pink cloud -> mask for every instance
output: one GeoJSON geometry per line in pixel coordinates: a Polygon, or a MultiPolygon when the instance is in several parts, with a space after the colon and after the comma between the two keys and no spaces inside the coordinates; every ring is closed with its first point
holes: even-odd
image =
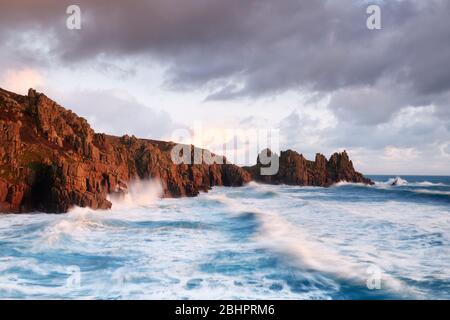
{"type": "Polygon", "coordinates": [[[26,94],[29,88],[39,88],[44,84],[44,80],[42,75],[37,70],[29,68],[24,68],[17,70],[7,70],[0,78],[0,86],[7,90],[9,90],[17,93],[26,94]]]}

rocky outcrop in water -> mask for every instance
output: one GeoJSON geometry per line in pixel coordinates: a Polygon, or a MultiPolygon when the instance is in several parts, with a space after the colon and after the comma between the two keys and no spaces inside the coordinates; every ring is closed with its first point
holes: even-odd
{"type": "MultiPolygon", "coordinates": [[[[315,162],[305,160],[302,155],[290,150],[281,153],[280,162],[280,171],[275,176],[261,176],[260,171],[262,166],[260,162],[253,167],[243,168],[227,163],[225,158],[219,157],[224,164],[212,164],[202,161],[198,164],[174,164],[171,155],[175,143],[141,139],[131,136],[117,137],[94,132],[86,120],[59,105],[43,94],[30,89],[27,96],[20,95],[0,89],[0,212],[30,212],[34,211],[55,213],[66,212],[73,206],[90,207],[94,209],[109,209],[112,203],[108,200],[108,195],[120,195],[126,192],[130,181],[137,179],[158,179],[161,183],[164,197],[175,197],[194,196],[215,186],[241,186],[253,180],[267,183],[282,183],[298,185],[328,186],[335,182],[343,180],[354,182],[372,183],[355,171],[346,153],[333,155],[328,161],[324,156],[318,155],[315,162]]],[[[190,146],[185,147],[193,158],[195,154],[209,152],[190,146]]]]}
{"type": "MultiPolygon", "coordinates": [[[[72,206],[90,207],[94,209],[106,209],[111,207],[111,203],[107,199],[108,194],[119,194],[126,191],[128,183],[134,179],[157,178],[161,183],[165,197],[196,196],[199,192],[208,190],[214,186],[241,186],[250,181],[250,174],[239,167],[229,164],[209,164],[176,165],[172,162],[170,154],[175,143],[140,139],[128,136],[118,137],[96,133],[91,128],[86,120],[65,109],[42,94],[31,89],[26,97],[0,89],[0,212],[27,212],[31,211],[52,212],[65,212],[72,206]]],[[[190,150],[194,153],[202,150],[189,146],[190,150]]]]}
{"type": "Polygon", "coordinates": [[[327,187],[338,182],[343,181],[355,183],[374,184],[371,180],[365,177],[354,169],[353,164],[345,150],[343,153],[334,153],[329,160],[322,154],[316,154],[315,161],[306,160],[303,155],[291,150],[283,151],[279,155],[273,155],[270,150],[264,150],[258,158],[255,166],[244,168],[252,175],[252,179],[259,182],[269,184],[281,184],[307,186],[318,186],[327,187]],[[269,165],[261,164],[266,162],[260,160],[263,155],[267,158],[274,156],[278,158],[279,166],[278,173],[274,175],[261,175],[261,168],[269,167],[269,165]]]}

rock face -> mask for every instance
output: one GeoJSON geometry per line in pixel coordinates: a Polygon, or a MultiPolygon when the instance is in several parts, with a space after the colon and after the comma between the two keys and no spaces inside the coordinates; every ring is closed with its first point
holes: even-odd
{"type": "MultiPolygon", "coordinates": [[[[256,166],[244,168],[252,175],[253,180],[263,183],[272,184],[281,184],[307,186],[318,186],[327,187],[337,182],[343,181],[356,183],[373,184],[371,180],[365,177],[360,173],[355,171],[353,164],[345,151],[341,153],[334,153],[328,161],[324,155],[316,154],[315,161],[306,160],[300,153],[290,150],[280,152],[279,161],[279,169],[277,174],[273,175],[261,175],[261,168],[268,167],[268,165],[263,165],[260,161],[262,154],[258,157],[256,166]]],[[[263,150],[264,154],[268,157],[272,156],[271,150],[263,150]]]]}
{"type": "MultiPolygon", "coordinates": [[[[34,211],[59,213],[65,212],[72,206],[90,207],[94,209],[106,209],[111,207],[111,203],[106,199],[109,194],[122,193],[127,189],[127,184],[134,179],[156,178],[160,180],[165,197],[195,196],[201,191],[207,191],[213,186],[241,186],[250,181],[250,174],[239,167],[229,164],[220,165],[214,164],[175,165],[171,159],[171,153],[174,143],[139,139],[127,136],[117,137],[95,133],[84,119],[58,105],[44,95],[30,89],[28,96],[22,96],[0,89],[0,212],[27,212],[34,211]]],[[[188,146],[192,153],[204,150],[188,146]]]]}
{"type": "MultiPolygon", "coordinates": [[[[201,191],[207,191],[214,186],[242,186],[253,179],[264,183],[325,186],[341,180],[366,183],[372,182],[355,171],[346,153],[334,154],[328,161],[323,155],[317,155],[315,162],[305,160],[302,155],[290,150],[281,153],[279,173],[273,176],[260,176],[260,170],[262,166],[260,162],[253,167],[243,168],[227,163],[225,158],[219,157],[224,164],[210,164],[203,161],[198,164],[176,164],[172,161],[171,154],[175,143],[140,139],[128,136],[118,137],[96,133],[91,128],[85,119],[62,107],[42,94],[30,89],[27,96],[19,95],[0,88],[0,212],[49,212],[56,213],[67,212],[72,206],[89,207],[96,209],[109,209],[112,203],[107,199],[108,195],[123,194],[134,179],[158,179],[161,183],[165,197],[197,196],[201,191]]],[[[193,146],[185,146],[185,152],[190,152],[192,157],[199,153],[211,153],[193,146]]]]}

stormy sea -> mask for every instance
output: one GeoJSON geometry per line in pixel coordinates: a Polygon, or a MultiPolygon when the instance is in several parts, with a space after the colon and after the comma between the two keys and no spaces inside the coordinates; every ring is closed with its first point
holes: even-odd
{"type": "Polygon", "coordinates": [[[159,199],[160,188],[156,182],[135,184],[124,199],[115,200],[112,211],[95,211],[77,208],[64,215],[40,214],[0,215],[0,298],[25,299],[55,298],[86,299],[450,299],[450,177],[412,176],[369,176],[377,183],[373,186],[339,183],[329,188],[261,185],[253,183],[241,188],[218,187],[195,198],[159,199]]]}

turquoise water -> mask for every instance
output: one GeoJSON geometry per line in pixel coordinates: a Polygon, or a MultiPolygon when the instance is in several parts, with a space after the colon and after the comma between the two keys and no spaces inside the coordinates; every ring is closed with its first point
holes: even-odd
{"type": "Polygon", "coordinates": [[[152,183],[134,188],[127,199],[115,203],[112,211],[100,212],[77,208],[64,215],[29,214],[25,215],[0,215],[0,298],[153,299],[384,299],[450,299],[450,177],[401,177],[397,186],[390,186],[394,176],[374,176],[375,187],[342,183],[329,188],[274,186],[251,184],[242,188],[217,188],[196,198],[158,200],[158,185],[152,183]]]}

